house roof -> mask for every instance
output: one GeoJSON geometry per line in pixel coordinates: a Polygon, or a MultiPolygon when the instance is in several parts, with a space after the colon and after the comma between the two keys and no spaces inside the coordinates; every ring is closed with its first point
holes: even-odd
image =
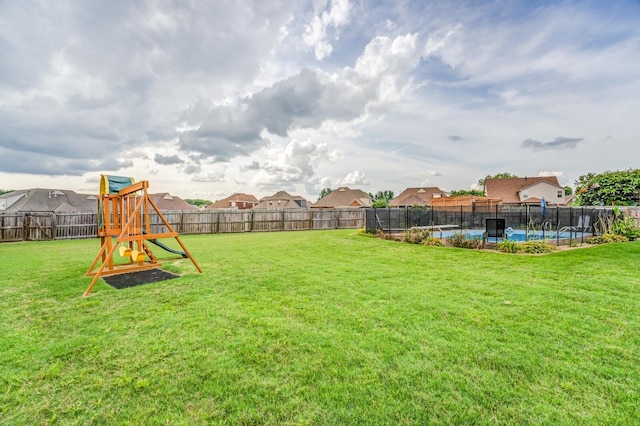
{"type": "Polygon", "coordinates": [[[416,187],[405,189],[402,193],[390,201],[389,205],[393,207],[406,207],[416,205],[430,205],[433,198],[447,197],[449,194],[437,187],[416,187]]]}
{"type": "Polygon", "coordinates": [[[319,200],[310,207],[315,208],[325,208],[348,207],[371,207],[371,197],[363,191],[359,189],[351,189],[347,187],[340,187],[328,194],[319,200]]]}
{"type": "Polygon", "coordinates": [[[274,195],[261,198],[259,204],[254,207],[254,209],[298,209],[307,204],[307,200],[300,196],[293,196],[285,191],[277,191],[274,195]]]}
{"type": "MultiPolygon", "coordinates": [[[[556,176],[546,176],[542,177],[507,178],[493,179],[486,179],[485,184],[485,192],[488,198],[502,198],[504,203],[522,203],[520,199],[519,192],[530,187],[538,184],[542,182],[556,186],[561,189],[564,189],[559,183],[556,176]]],[[[532,203],[531,199],[527,199],[526,203],[532,203]]],[[[537,199],[537,203],[539,203],[541,199],[537,199]]]]}
{"type": "Polygon", "coordinates": [[[249,194],[241,193],[235,193],[221,200],[219,200],[208,206],[207,205],[207,209],[226,209],[231,208],[233,202],[238,203],[240,202],[245,203],[251,203],[254,205],[258,205],[258,199],[254,196],[249,194]]]}
{"type": "Polygon", "coordinates": [[[79,194],[70,190],[47,189],[39,188],[19,190],[0,195],[0,212],[4,211],[11,212],[97,212],[97,196],[90,194],[79,194]]]}
{"type": "Polygon", "coordinates": [[[154,194],[149,194],[149,196],[154,202],[160,210],[198,210],[198,207],[190,204],[185,201],[177,196],[173,196],[169,193],[158,193],[154,194]]]}

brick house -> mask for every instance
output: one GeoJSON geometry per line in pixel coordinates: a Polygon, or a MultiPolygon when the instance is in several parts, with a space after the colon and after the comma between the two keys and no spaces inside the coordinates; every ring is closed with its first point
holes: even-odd
{"type": "Polygon", "coordinates": [[[445,197],[449,197],[449,193],[446,192],[437,187],[416,187],[414,188],[407,188],[399,195],[389,202],[389,207],[401,207],[406,208],[414,206],[432,206],[432,200],[445,197]]]}
{"type": "Polygon", "coordinates": [[[488,198],[502,198],[504,205],[525,205],[530,204],[539,205],[543,196],[548,205],[566,205],[567,201],[564,187],[560,185],[556,176],[545,176],[543,177],[507,178],[495,179],[486,179],[485,184],[485,192],[488,198]]]}

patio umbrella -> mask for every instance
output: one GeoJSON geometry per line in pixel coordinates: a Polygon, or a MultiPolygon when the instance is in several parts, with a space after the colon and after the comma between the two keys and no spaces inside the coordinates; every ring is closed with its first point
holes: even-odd
{"type": "Polygon", "coordinates": [[[547,203],[544,197],[542,197],[540,203],[540,214],[544,217],[548,215],[548,210],[547,203]]]}

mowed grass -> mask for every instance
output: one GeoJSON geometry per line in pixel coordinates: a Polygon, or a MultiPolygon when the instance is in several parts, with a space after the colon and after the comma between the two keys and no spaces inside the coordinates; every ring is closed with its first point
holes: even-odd
{"type": "Polygon", "coordinates": [[[117,291],[100,280],[89,298],[80,297],[91,280],[83,275],[99,249],[97,240],[0,244],[0,424],[538,424],[640,424],[640,243],[624,243],[531,256],[403,244],[360,236],[349,230],[195,236],[181,237],[205,271],[200,275],[188,260],[169,260],[164,268],[182,274],[181,278],[117,291]]]}

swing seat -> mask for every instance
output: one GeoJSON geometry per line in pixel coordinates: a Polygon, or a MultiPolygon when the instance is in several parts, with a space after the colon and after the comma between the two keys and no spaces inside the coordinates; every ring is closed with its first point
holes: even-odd
{"type": "Polygon", "coordinates": [[[132,250],[131,253],[131,258],[133,262],[140,262],[144,261],[145,256],[145,252],[143,251],[132,250]]]}
{"type": "Polygon", "coordinates": [[[126,246],[123,245],[119,247],[119,253],[121,257],[128,257],[131,255],[132,251],[132,249],[126,246]]]}

